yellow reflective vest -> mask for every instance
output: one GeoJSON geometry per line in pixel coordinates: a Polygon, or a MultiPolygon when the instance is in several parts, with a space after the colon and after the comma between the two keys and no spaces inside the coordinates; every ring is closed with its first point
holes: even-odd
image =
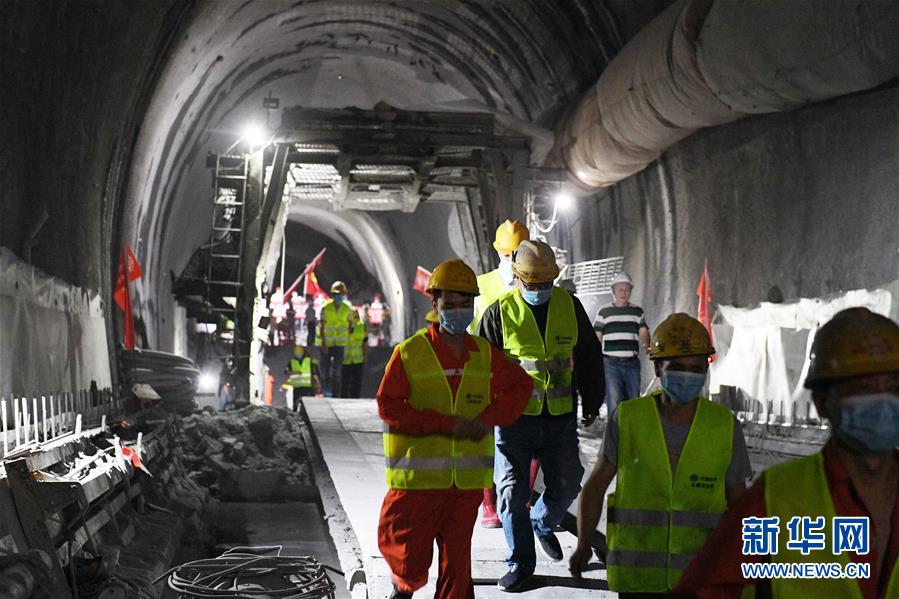
{"type": "Polygon", "coordinates": [[[366,340],[366,331],[365,324],[360,321],[354,327],[349,337],[348,343],[345,350],[344,361],[344,365],[362,364],[364,361],[364,351],[363,346],[366,340]]]}
{"type": "Polygon", "coordinates": [[[480,320],[486,309],[502,296],[510,290],[510,286],[504,282],[498,268],[493,270],[478,276],[477,281],[479,290],[479,294],[475,299],[475,311],[473,320],[468,331],[476,332],[480,320]]]}
{"type": "Polygon", "coordinates": [[[349,342],[350,312],[351,308],[346,302],[342,302],[339,306],[332,300],[324,304],[321,311],[322,329],[322,344],[331,347],[345,347],[349,342]]]}
{"type": "Polygon", "coordinates": [[[572,296],[562,288],[554,287],[550,300],[545,334],[541,334],[532,312],[517,289],[508,292],[499,298],[504,345],[504,351],[530,375],[534,382],[532,396],[523,414],[528,415],[538,415],[542,412],[544,401],[548,402],[549,414],[560,415],[573,411],[572,386],[572,353],[578,338],[577,321],[572,296]]]}
{"type": "Polygon", "coordinates": [[[733,416],[730,411],[703,398],[697,400],[697,409],[673,476],[656,401],[660,392],[622,402],[618,408],[619,437],[616,491],[608,496],[607,542],[609,551],[606,559],[609,587],[615,592],[663,593],[673,588],[695,553],[700,549],[726,507],[725,479],[732,455],[733,416]]]}
{"type": "MultiPolygon", "coordinates": [[[[767,515],[780,517],[780,527],[778,552],[770,557],[772,563],[838,562],[845,568],[851,562],[846,552],[836,556],[831,554],[832,542],[832,522],[836,514],[825,473],[823,456],[821,452],[772,467],[764,472],[764,490],[767,515]],[[789,537],[787,523],[795,516],[825,517],[825,550],[804,555],[799,551],[786,549],[786,541],[789,537]]],[[[777,578],[771,580],[772,595],[775,599],[831,597],[845,599],[864,599],[856,579],[847,578],[793,579],[777,578]]],[[[885,597],[894,599],[899,598],[899,562],[893,563],[885,597]]]]}
{"type": "Polygon", "coordinates": [[[312,360],[308,355],[301,360],[295,357],[290,359],[290,373],[286,382],[294,388],[303,387],[312,387],[312,360]]]}
{"type": "MultiPolygon", "coordinates": [[[[480,441],[458,439],[449,435],[436,435],[412,436],[387,428],[383,437],[388,487],[396,489],[446,489],[454,486],[461,489],[481,489],[492,486],[494,446],[492,430],[480,441]]],[[[399,352],[410,387],[409,403],[413,408],[473,419],[489,405],[491,397],[491,347],[485,339],[474,337],[479,351],[470,351],[468,361],[464,367],[460,384],[454,398],[445,372],[437,357],[429,340],[424,334],[416,334],[402,342],[394,351],[399,352]]]]}

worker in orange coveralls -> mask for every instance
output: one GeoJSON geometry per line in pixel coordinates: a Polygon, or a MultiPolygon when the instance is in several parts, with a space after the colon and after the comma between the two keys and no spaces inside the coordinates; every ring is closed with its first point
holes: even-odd
{"type": "Polygon", "coordinates": [[[831,435],[821,452],[771,467],[722,517],[702,548],[696,555],[670,596],[718,599],[746,597],[784,599],[899,599],[899,451],[895,448],[899,442],[899,324],[865,308],[849,308],[838,313],[818,330],[813,341],[805,386],[810,389],[817,411],[831,422],[831,435]],[[796,564],[803,567],[811,562],[839,565],[840,576],[805,578],[745,578],[742,564],[760,568],[796,564]],[[864,520],[869,533],[841,534],[837,519],[864,520]],[[787,526],[793,518],[810,517],[807,531],[794,524],[797,543],[790,546],[793,535],[787,526]],[[765,534],[767,548],[759,546],[763,524],[779,534],[765,534]],[[850,571],[866,565],[870,575],[854,578],[850,571]],[[805,553],[803,542],[810,542],[805,553]]]}
{"type": "Polygon", "coordinates": [[[386,425],[384,440],[388,492],[383,502],[378,529],[378,545],[392,572],[394,587],[390,598],[407,598],[427,583],[435,539],[439,550],[439,569],[435,598],[464,599],[475,597],[471,574],[471,536],[485,488],[492,484],[494,460],[494,426],[508,426],[520,417],[530,397],[533,383],[527,373],[483,339],[467,334],[478,286],[474,272],[462,260],[449,260],[435,267],[427,288],[440,321],[402,342],[395,349],[377,394],[379,414],[386,425]]]}

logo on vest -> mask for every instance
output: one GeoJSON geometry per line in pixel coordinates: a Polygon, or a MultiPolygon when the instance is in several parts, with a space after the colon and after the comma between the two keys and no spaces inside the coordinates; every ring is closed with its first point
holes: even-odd
{"type": "Polygon", "coordinates": [[[478,405],[483,404],[485,397],[483,394],[471,393],[466,393],[465,400],[466,404],[474,405],[478,405]]]}
{"type": "Polygon", "coordinates": [[[555,335],[555,340],[557,344],[562,345],[572,345],[573,341],[573,336],[555,335]]]}
{"type": "Polygon", "coordinates": [[[713,489],[719,477],[703,476],[693,473],[689,478],[691,487],[696,488],[709,489],[713,489]]]}

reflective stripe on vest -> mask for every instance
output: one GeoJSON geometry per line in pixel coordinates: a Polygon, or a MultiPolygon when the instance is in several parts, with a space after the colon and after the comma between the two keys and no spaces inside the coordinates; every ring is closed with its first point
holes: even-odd
{"type": "MultiPolygon", "coordinates": [[[[826,561],[840,563],[844,569],[850,562],[847,552],[836,556],[831,555],[832,539],[832,521],[836,515],[824,468],[823,456],[821,452],[772,467],[764,472],[764,490],[767,515],[780,517],[780,527],[778,553],[771,556],[771,563],[805,563],[826,561]],[[813,552],[806,556],[800,551],[787,549],[785,539],[789,538],[787,524],[793,516],[825,517],[825,560],[820,552],[813,552]]],[[[799,597],[838,597],[848,599],[863,599],[857,580],[848,578],[782,579],[771,580],[772,597],[776,599],[799,597]]],[[[885,598],[899,598],[899,561],[893,564],[885,598]]]]}
{"type": "Polygon", "coordinates": [[[302,361],[296,358],[291,358],[290,363],[290,374],[286,382],[293,387],[312,387],[312,371],[311,367],[312,363],[310,356],[305,356],[302,361]]]}
{"type": "Polygon", "coordinates": [[[549,414],[558,415],[571,412],[573,408],[571,383],[572,379],[572,369],[571,356],[578,337],[577,323],[572,296],[565,290],[554,286],[550,300],[545,335],[541,335],[531,309],[526,305],[517,289],[507,292],[499,300],[505,351],[513,360],[517,360],[534,381],[532,396],[524,412],[525,415],[537,415],[542,412],[544,401],[548,401],[549,414]]]}
{"type": "Polygon", "coordinates": [[[503,295],[512,288],[504,282],[498,268],[477,277],[477,281],[479,290],[479,294],[475,299],[475,313],[468,331],[476,332],[482,315],[487,309],[503,295]]]}
{"type": "Polygon", "coordinates": [[[698,400],[696,412],[673,476],[657,404],[658,393],[623,402],[618,409],[619,438],[616,491],[609,495],[607,538],[609,550],[606,562],[610,589],[619,592],[663,593],[673,588],[695,553],[702,545],[726,507],[725,479],[732,455],[733,417],[729,410],[702,398],[698,400]]]}
{"type": "Polygon", "coordinates": [[[345,350],[344,359],[344,364],[349,365],[364,363],[364,355],[363,346],[366,340],[366,332],[364,323],[358,321],[349,337],[348,343],[345,350]]]}
{"type": "Polygon", "coordinates": [[[323,306],[321,314],[322,321],[323,341],[330,346],[334,346],[343,347],[347,345],[349,338],[349,329],[350,325],[349,321],[351,308],[344,302],[338,308],[333,300],[328,302],[323,306]]]}
{"type": "MultiPolygon", "coordinates": [[[[417,436],[407,435],[386,427],[383,438],[388,487],[400,489],[444,489],[453,486],[463,489],[482,489],[492,485],[494,446],[492,428],[480,442],[458,439],[448,435],[431,435],[417,436]]],[[[445,372],[426,334],[416,334],[401,343],[394,352],[399,352],[410,387],[409,404],[417,410],[431,409],[439,413],[473,419],[489,405],[491,396],[491,347],[487,341],[478,337],[473,337],[478,349],[469,352],[469,358],[461,372],[461,380],[454,398],[445,372]]]]}

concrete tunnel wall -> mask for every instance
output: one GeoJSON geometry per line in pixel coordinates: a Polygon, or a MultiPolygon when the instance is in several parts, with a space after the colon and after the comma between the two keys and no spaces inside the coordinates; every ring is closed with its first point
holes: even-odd
{"type": "Polygon", "coordinates": [[[672,147],[648,169],[592,197],[579,200],[577,210],[566,217],[574,261],[624,254],[626,268],[636,281],[633,300],[644,305],[651,328],[674,310],[695,313],[698,299],[695,292],[706,258],[710,267],[714,303],[748,306],[778,295],[775,285],[784,299],[823,296],[851,289],[884,287],[899,277],[899,86],[893,86],[802,108],[791,112],[762,116],[702,131],[672,147]]]}

